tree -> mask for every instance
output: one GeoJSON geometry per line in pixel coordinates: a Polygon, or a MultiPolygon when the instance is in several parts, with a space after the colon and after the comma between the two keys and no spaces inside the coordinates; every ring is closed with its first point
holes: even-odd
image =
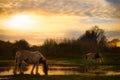
{"type": "Polygon", "coordinates": [[[30,50],[35,51],[37,51],[41,48],[38,46],[34,45],[30,47],[30,50]]]}
{"type": "Polygon", "coordinates": [[[54,51],[57,44],[55,40],[53,39],[48,39],[46,40],[45,40],[43,44],[40,48],[40,52],[41,51],[44,53],[53,53],[53,51],[54,51]]]}
{"type": "Polygon", "coordinates": [[[107,43],[108,47],[115,47],[113,48],[117,47],[117,43],[120,42],[120,40],[116,38],[117,39],[113,39],[107,43]]]}
{"type": "Polygon", "coordinates": [[[53,46],[57,45],[56,41],[52,39],[48,39],[44,41],[44,45],[49,47],[53,47],[53,46]]]}
{"type": "Polygon", "coordinates": [[[86,48],[87,47],[92,50],[89,51],[91,51],[99,52],[99,50],[103,48],[105,46],[106,42],[106,36],[104,34],[104,30],[103,29],[99,29],[99,27],[97,26],[95,26],[91,29],[86,31],[84,35],[83,36],[78,38],[78,41],[80,41],[85,44],[86,44],[86,48]]]}
{"type": "Polygon", "coordinates": [[[27,49],[28,51],[29,47],[29,43],[25,40],[23,39],[15,42],[15,47],[16,45],[17,50],[27,49]]]}

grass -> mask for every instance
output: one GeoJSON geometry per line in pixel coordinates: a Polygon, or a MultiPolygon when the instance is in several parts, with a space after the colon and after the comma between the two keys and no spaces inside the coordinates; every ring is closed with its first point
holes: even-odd
{"type": "Polygon", "coordinates": [[[110,71],[111,70],[116,72],[120,72],[120,65],[111,65],[111,67],[104,69],[102,70],[106,71],[110,71]]]}
{"type": "MultiPolygon", "coordinates": [[[[46,58],[49,60],[47,60],[49,64],[74,64],[72,65],[76,64],[74,65],[85,64],[83,65],[91,64],[91,61],[87,61],[84,59],[83,58],[83,57],[78,58],[77,56],[77,58],[73,57],[63,57],[55,58],[57,57],[54,57],[50,58],[46,58]]],[[[119,65],[120,63],[120,53],[104,53],[103,57],[104,61],[103,65],[119,65]]],[[[15,60],[7,59],[1,60],[0,58],[0,63],[15,63],[15,60]]]]}
{"type": "Polygon", "coordinates": [[[83,75],[85,76],[81,75],[83,76],[79,75],[55,75],[45,76],[31,75],[25,74],[27,75],[15,75],[17,76],[12,75],[8,76],[4,76],[0,77],[0,78],[12,80],[119,80],[120,78],[120,76],[87,76],[83,75]]]}
{"type": "MultiPolygon", "coordinates": [[[[93,64],[89,61],[83,60],[85,59],[75,58],[48,58],[47,62],[49,63],[47,64],[64,64],[68,65],[66,64],[73,65],[96,65],[100,66],[98,65],[103,66],[111,66],[113,67],[107,68],[103,69],[105,68],[102,69],[106,71],[111,70],[116,71],[120,71],[120,63],[118,59],[116,62],[116,58],[117,60],[120,56],[119,54],[119,56],[117,55],[111,55],[111,56],[108,54],[107,54],[104,60],[104,63],[102,65],[98,64],[93,64]]],[[[14,65],[15,61],[16,60],[0,60],[0,66],[8,66],[6,65],[10,66],[14,65]]]]}
{"type": "Polygon", "coordinates": [[[48,61],[49,64],[52,64],[50,63],[55,64],[65,64],[78,65],[82,65],[80,64],[86,65],[90,65],[91,63],[91,61],[86,61],[85,59],[75,58],[49,58],[48,61]]]}

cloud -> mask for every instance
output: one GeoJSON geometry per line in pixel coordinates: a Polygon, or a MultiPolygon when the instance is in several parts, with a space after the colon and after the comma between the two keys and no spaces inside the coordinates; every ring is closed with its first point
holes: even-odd
{"type": "Polygon", "coordinates": [[[56,32],[58,33],[54,32],[39,32],[41,31],[37,32],[26,32],[28,31],[24,32],[25,31],[21,32],[23,31],[17,31],[17,32],[13,30],[4,30],[0,29],[0,40],[8,41],[15,42],[17,40],[23,39],[27,40],[30,44],[35,45],[33,44],[37,45],[41,44],[47,39],[63,39],[65,34],[65,32],[56,32]]]}
{"type": "Polygon", "coordinates": [[[120,38],[120,31],[109,31],[105,32],[105,35],[109,38],[120,38]]]}
{"type": "Polygon", "coordinates": [[[120,8],[120,0],[105,0],[107,1],[113,5],[118,7],[119,6],[120,8]]]}
{"type": "Polygon", "coordinates": [[[116,11],[115,9],[117,9],[117,6],[115,7],[112,6],[112,7],[108,4],[106,3],[111,3],[115,4],[119,2],[119,0],[116,0],[116,2],[111,0],[95,0],[97,1],[93,0],[83,0],[85,1],[81,0],[18,0],[20,1],[16,0],[13,2],[10,1],[6,3],[2,3],[1,1],[0,5],[1,4],[5,6],[0,6],[0,11],[2,12],[6,12],[4,11],[11,13],[13,13],[19,11],[26,11],[28,9],[36,10],[37,9],[41,11],[41,10],[47,12],[51,13],[55,15],[56,14],[60,14],[73,15],[82,16],[97,17],[95,16],[104,17],[118,17],[116,18],[120,17],[119,15],[120,11],[116,11]]]}
{"type": "Polygon", "coordinates": [[[95,24],[93,23],[100,24],[105,24],[109,23],[107,24],[113,23],[118,21],[116,19],[106,18],[104,18],[95,17],[82,21],[85,23],[91,24],[89,23],[95,24]]]}
{"type": "Polygon", "coordinates": [[[65,37],[71,39],[77,39],[84,33],[81,31],[76,30],[73,30],[66,32],[65,37]]]}
{"type": "Polygon", "coordinates": [[[106,0],[110,5],[111,6],[112,14],[115,14],[113,16],[117,18],[120,18],[120,14],[119,16],[120,12],[120,0],[106,0]]]}

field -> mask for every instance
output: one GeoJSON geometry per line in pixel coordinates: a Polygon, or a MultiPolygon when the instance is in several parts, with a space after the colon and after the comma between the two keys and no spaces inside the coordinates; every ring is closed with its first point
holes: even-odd
{"type": "MultiPolygon", "coordinates": [[[[54,71],[55,72],[58,68],[62,67],[63,68],[59,70],[67,71],[65,70],[69,71],[70,70],[74,72],[77,70],[79,70],[79,74],[71,73],[73,74],[51,74],[47,76],[41,75],[32,75],[28,74],[20,75],[1,75],[1,73],[0,74],[0,79],[4,79],[17,80],[119,80],[120,78],[120,54],[114,54],[106,53],[104,56],[104,62],[103,64],[99,64],[95,62],[94,64],[89,61],[87,61],[81,58],[82,59],[78,58],[69,58],[71,57],[67,58],[48,58],[48,60],[47,61],[49,66],[53,66],[56,68],[52,70],[54,71]],[[68,67],[74,67],[72,68],[66,68],[68,67]],[[73,68],[76,67],[78,68],[73,68]],[[87,66],[87,71],[86,69],[87,66]],[[81,71],[82,70],[84,71],[81,71]]],[[[6,66],[8,67],[13,66],[15,61],[13,60],[0,60],[0,66],[2,67],[6,67],[6,66]]],[[[49,68],[51,71],[52,69],[53,68],[49,68]]],[[[2,69],[0,69],[0,71],[2,71],[2,69]]]]}

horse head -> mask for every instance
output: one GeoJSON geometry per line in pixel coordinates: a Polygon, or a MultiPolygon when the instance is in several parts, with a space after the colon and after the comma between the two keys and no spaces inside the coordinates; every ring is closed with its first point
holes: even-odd
{"type": "Polygon", "coordinates": [[[46,61],[47,60],[41,57],[39,60],[39,63],[42,63],[43,69],[44,74],[47,75],[48,75],[48,66],[46,61]]]}

